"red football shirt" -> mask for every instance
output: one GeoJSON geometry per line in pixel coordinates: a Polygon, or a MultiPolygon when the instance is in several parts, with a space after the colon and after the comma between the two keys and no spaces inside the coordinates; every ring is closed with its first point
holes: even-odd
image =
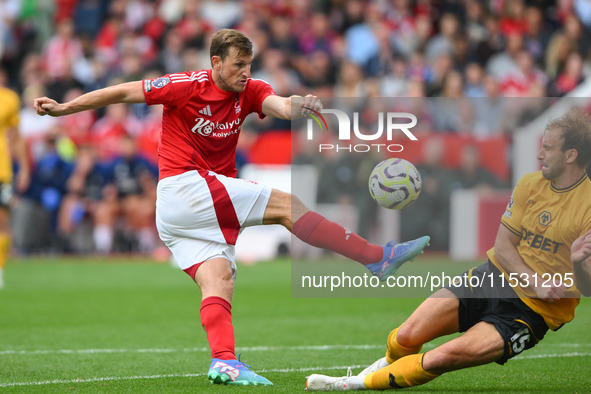
{"type": "Polygon", "coordinates": [[[143,80],[144,95],[148,105],[163,104],[164,108],[162,119],[162,132],[158,155],[159,175],[161,179],[191,170],[201,169],[210,170],[216,173],[232,177],[236,177],[235,153],[241,125],[248,114],[255,112],[263,119],[262,104],[264,99],[275,93],[269,84],[261,80],[249,79],[243,92],[237,93],[223,91],[214,84],[210,69],[197,72],[189,72],[169,74],[152,80],[143,80]]]}

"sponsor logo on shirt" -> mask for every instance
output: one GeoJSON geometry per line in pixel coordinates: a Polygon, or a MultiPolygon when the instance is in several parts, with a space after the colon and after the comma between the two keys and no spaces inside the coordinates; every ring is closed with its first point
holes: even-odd
{"type": "Polygon", "coordinates": [[[202,108],[199,112],[199,114],[200,114],[211,117],[212,115],[211,108],[210,110],[210,105],[205,106],[207,107],[202,108]]]}
{"type": "Polygon", "coordinates": [[[159,89],[167,85],[170,81],[171,80],[167,77],[161,77],[152,81],[152,86],[159,89]]]}
{"type": "Polygon", "coordinates": [[[556,254],[561,246],[565,244],[564,243],[553,240],[544,236],[540,234],[536,234],[528,230],[524,230],[522,235],[522,239],[528,243],[531,248],[538,249],[556,254]]]}
{"type": "Polygon", "coordinates": [[[241,119],[237,118],[230,122],[219,123],[215,123],[210,120],[202,118],[195,118],[195,125],[191,129],[192,133],[197,133],[205,137],[210,136],[217,138],[224,138],[234,134],[237,134],[240,126],[241,119]],[[215,132],[216,130],[220,130],[219,132],[215,132]]]}

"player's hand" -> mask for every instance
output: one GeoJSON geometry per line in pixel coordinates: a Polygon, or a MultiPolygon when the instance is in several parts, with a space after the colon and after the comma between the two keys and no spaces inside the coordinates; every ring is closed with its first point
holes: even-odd
{"type": "Polygon", "coordinates": [[[61,116],[61,105],[54,100],[50,98],[46,97],[42,97],[34,100],[34,109],[36,110],[37,114],[42,116],[46,115],[55,116],[61,116]]]}
{"type": "Polygon", "coordinates": [[[591,230],[590,230],[582,236],[576,239],[571,246],[571,261],[575,264],[579,264],[591,256],[591,230]]]}
{"type": "Polygon", "coordinates": [[[308,114],[313,114],[315,111],[319,113],[322,109],[322,104],[319,98],[314,95],[309,94],[302,98],[300,105],[301,109],[301,115],[308,114]]]}
{"type": "Polygon", "coordinates": [[[546,287],[539,286],[534,289],[537,298],[544,300],[550,303],[556,302],[565,297],[568,289],[564,284],[557,286],[553,285],[546,287]]]}

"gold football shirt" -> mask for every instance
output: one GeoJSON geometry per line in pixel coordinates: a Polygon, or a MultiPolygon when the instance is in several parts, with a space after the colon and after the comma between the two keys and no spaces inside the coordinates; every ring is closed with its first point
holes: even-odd
{"type": "MultiPolygon", "coordinates": [[[[517,246],[517,250],[525,262],[537,275],[529,280],[536,281],[538,286],[549,286],[553,281],[557,284],[564,283],[568,285],[574,281],[570,250],[572,243],[591,228],[591,181],[586,174],[573,185],[564,189],[557,189],[552,186],[550,181],[545,179],[540,171],[523,176],[513,191],[511,199],[501,220],[502,225],[521,238],[517,246]]],[[[521,286],[512,287],[525,304],[542,316],[550,328],[554,330],[573,319],[575,307],[579,304],[580,293],[574,284],[569,290],[566,297],[553,304],[540,299],[528,297],[521,286]]],[[[506,276],[506,284],[514,283],[496,260],[493,247],[487,253],[490,259],[506,276]]]]}
{"type": "Polygon", "coordinates": [[[12,164],[7,133],[9,129],[18,127],[19,122],[20,100],[17,94],[13,91],[9,89],[0,87],[0,110],[0,183],[11,183],[13,174],[12,164]]]}

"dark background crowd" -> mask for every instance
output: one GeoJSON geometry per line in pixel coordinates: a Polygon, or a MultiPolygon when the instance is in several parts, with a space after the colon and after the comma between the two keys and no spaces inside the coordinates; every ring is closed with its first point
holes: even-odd
{"type": "MultiPolygon", "coordinates": [[[[0,81],[20,94],[22,102],[20,131],[28,143],[34,178],[28,191],[18,199],[13,215],[15,248],[21,253],[56,252],[94,253],[129,252],[153,253],[161,248],[153,224],[156,176],[156,153],[160,128],[161,106],[115,105],[93,112],[85,112],[61,118],[38,117],[32,109],[33,98],[46,95],[62,102],[86,92],[116,83],[155,77],[168,73],[209,68],[209,43],[211,35],[220,28],[238,28],[253,40],[255,55],[251,76],[269,81],[279,95],[315,94],[321,97],[427,97],[490,100],[506,97],[562,97],[577,87],[589,73],[589,47],[591,32],[591,2],[583,0],[316,0],[201,0],[0,0],[0,81]]],[[[418,228],[411,231],[445,234],[449,221],[449,190],[454,187],[510,187],[510,173],[488,169],[480,161],[489,139],[511,144],[511,129],[504,124],[466,124],[465,119],[443,119],[435,122],[421,156],[416,159],[426,186],[415,208],[403,211],[407,215],[427,215],[425,222],[440,229],[418,228]],[[468,140],[454,165],[450,165],[437,139],[444,135],[468,140]]],[[[237,158],[239,164],[287,163],[292,157],[265,149],[272,140],[289,150],[290,123],[278,120],[249,118],[243,128],[237,158]]],[[[365,179],[359,173],[362,163],[339,163],[339,158],[327,155],[314,159],[323,170],[319,185],[318,202],[338,203],[355,197],[365,179]]],[[[446,250],[449,241],[443,236],[435,242],[434,249],[446,250]]]]}

